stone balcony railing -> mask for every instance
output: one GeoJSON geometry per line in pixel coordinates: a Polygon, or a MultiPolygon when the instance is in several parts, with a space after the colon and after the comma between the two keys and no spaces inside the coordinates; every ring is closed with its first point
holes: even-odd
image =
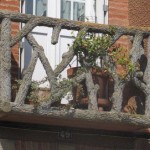
{"type": "Polygon", "coordinates": [[[44,17],[40,17],[12,12],[0,11],[1,25],[1,36],[0,57],[1,55],[0,64],[0,99],[1,120],[8,121],[22,122],[43,124],[62,125],[66,126],[96,128],[115,130],[142,131],[147,131],[150,126],[150,89],[149,91],[150,83],[150,34],[150,28],[125,27],[104,25],[85,22],[80,22],[44,17]],[[63,55],[63,58],[59,65],[53,70],[46,56],[45,56],[43,47],[38,44],[31,32],[36,26],[45,26],[53,29],[51,42],[53,44],[57,44],[61,30],[65,29],[69,30],[78,31],[77,38],[82,31],[106,34],[111,34],[110,27],[115,29],[109,47],[115,43],[119,38],[125,35],[133,37],[133,43],[130,52],[132,55],[131,59],[134,64],[140,59],[141,55],[144,51],[142,44],[145,38],[147,39],[147,47],[148,51],[146,56],[147,60],[147,65],[142,77],[144,80],[139,79],[137,75],[129,80],[138,89],[144,94],[145,98],[143,102],[144,113],[140,114],[131,114],[122,112],[123,95],[123,91],[127,83],[120,83],[120,82],[116,73],[113,77],[114,83],[114,91],[111,100],[111,108],[107,111],[98,111],[98,102],[96,96],[96,89],[91,76],[90,72],[82,74],[76,78],[72,78],[78,82],[84,79],[90,82],[86,83],[88,94],[88,105],[87,109],[69,108],[52,107],[54,103],[58,101],[58,99],[61,95],[61,91],[56,79],[61,72],[63,71],[73,58],[74,56],[73,45],[69,48],[68,52],[63,55]],[[17,93],[14,102],[11,102],[12,98],[11,97],[11,48],[24,38],[25,37],[33,49],[31,60],[26,70],[17,93]],[[32,75],[38,58],[39,58],[46,72],[48,80],[51,86],[50,89],[50,97],[48,101],[39,103],[39,106],[30,105],[25,103],[29,88],[32,82],[32,75]],[[11,38],[11,22],[25,23],[25,26],[19,31],[15,37],[11,38]]]}

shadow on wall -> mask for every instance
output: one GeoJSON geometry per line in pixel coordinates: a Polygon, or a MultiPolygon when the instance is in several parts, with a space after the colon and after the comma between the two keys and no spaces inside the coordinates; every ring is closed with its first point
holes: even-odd
{"type": "MultiPolygon", "coordinates": [[[[130,82],[128,82],[125,87],[123,91],[123,97],[122,110],[123,112],[127,112],[133,114],[144,114],[145,112],[145,101],[146,97],[144,93],[144,92],[134,85],[134,83],[130,82]]],[[[147,65],[147,59],[146,55],[142,54],[139,60],[138,60],[139,62],[140,68],[139,72],[140,70],[144,75],[147,65]]],[[[144,84],[145,82],[143,78],[143,76],[138,78],[140,79],[138,80],[141,80],[144,84]]]]}
{"type": "Polygon", "coordinates": [[[123,96],[122,111],[125,112],[133,114],[144,114],[145,112],[145,97],[146,99],[144,92],[137,88],[132,82],[128,82],[125,87],[123,91],[123,96]]]}
{"type": "Polygon", "coordinates": [[[12,87],[11,96],[12,100],[11,98],[12,103],[15,99],[16,95],[16,89],[17,91],[18,87],[15,87],[18,85],[17,80],[21,79],[19,77],[20,72],[18,71],[20,70],[18,62],[17,62],[15,57],[14,56],[13,51],[11,54],[11,81],[12,87]]]}

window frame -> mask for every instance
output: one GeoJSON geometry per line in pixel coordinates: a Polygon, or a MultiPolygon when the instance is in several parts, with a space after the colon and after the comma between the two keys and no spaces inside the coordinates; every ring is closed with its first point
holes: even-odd
{"type": "MultiPolygon", "coordinates": [[[[33,2],[32,15],[37,15],[37,0],[32,0],[33,2]]],[[[48,11],[48,0],[45,1],[47,1],[46,12],[46,16],[49,16],[47,15],[48,11]]],[[[26,0],[25,1],[25,12],[27,15],[26,10],[26,6],[27,8],[26,1],[26,0]]],[[[28,1],[29,1],[30,0],[28,0],[28,1]]],[[[31,14],[31,13],[30,12],[30,14],[31,14]]]]}
{"type": "MultiPolygon", "coordinates": [[[[67,0],[65,1],[70,1],[71,3],[71,10],[70,15],[71,13],[70,18],[70,20],[74,20],[74,15],[73,17],[74,11],[74,2],[84,3],[86,8],[86,0],[67,0]]],[[[62,17],[61,12],[62,12],[61,9],[62,5],[61,7],[62,4],[62,0],[60,0],[60,18],[65,19],[67,18],[62,18],[61,15],[62,17]]],[[[85,11],[84,14],[85,16],[85,11]]],[[[75,21],[77,21],[76,19],[75,21]]],[[[84,20],[85,22],[85,19],[84,20]]]]}

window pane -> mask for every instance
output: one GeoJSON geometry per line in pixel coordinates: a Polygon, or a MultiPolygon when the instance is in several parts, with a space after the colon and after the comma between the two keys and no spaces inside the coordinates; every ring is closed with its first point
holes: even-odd
{"type": "Polygon", "coordinates": [[[73,20],[84,21],[85,19],[85,3],[74,2],[73,9],[73,20]]]}
{"type": "Polygon", "coordinates": [[[47,0],[36,0],[36,15],[39,16],[46,16],[47,14],[47,0]]]}
{"type": "Polygon", "coordinates": [[[25,3],[25,13],[28,14],[33,14],[33,0],[26,0],[25,3]]]}
{"type": "Polygon", "coordinates": [[[66,0],[61,0],[61,18],[66,19],[71,19],[71,2],[66,0]]]}

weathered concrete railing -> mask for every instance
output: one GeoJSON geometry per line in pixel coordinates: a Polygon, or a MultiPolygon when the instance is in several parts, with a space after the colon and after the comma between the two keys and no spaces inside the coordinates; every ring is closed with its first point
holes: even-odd
{"type": "MultiPolygon", "coordinates": [[[[44,114],[63,117],[68,117],[61,111],[51,110],[51,103],[56,101],[58,96],[60,96],[57,89],[58,87],[56,79],[58,75],[62,72],[72,59],[73,59],[74,55],[73,47],[69,48],[68,52],[63,55],[62,62],[53,70],[49,62],[44,53],[43,47],[38,44],[30,32],[37,26],[44,26],[53,28],[52,39],[52,44],[57,44],[60,32],[63,29],[79,31],[77,37],[79,36],[82,31],[98,33],[104,33],[111,34],[109,25],[105,25],[82,22],[71,21],[51,18],[47,17],[39,17],[31,15],[27,15],[13,12],[0,11],[1,27],[0,55],[0,90],[1,106],[1,110],[3,110],[4,105],[8,104],[11,100],[11,76],[10,72],[11,66],[11,48],[24,37],[26,38],[33,49],[33,52],[31,60],[25,74],[23,78],[16,97],[15,102],[11,103],[11,107],[12,108],[8,109],[16,112],[28,113],[36,113],[40,115],[44,114]],[[50,100],[46,103],[40,104],[42,105],[35,109],[34,107],[25,105],[24,102],[28,91],[32,81],[32,75],[38,58],[40,59],[47,74],[48,80],[51,86],[51,96],[50,100]],[[17,34],[13,39],[10,34],[11,30],[11,22],[18,22],[25,23],[25,25],[17,34]]],[[[143,82],[136,77],[132,78],[132,82],[139,88],[143,91],[146,96],[145,107],[145,115],[136,118],[131,115],[122,113],[115,113],[117,112],[121,112],[121,109],[123,93],[122,92],[125,84],[120,84],[117,75],[114,76],[115,86],[114,84],[113,103],[112,110],[115,110],[109,113],[107,112],[101,112],[96,111],[97,103],[95,99],[89,99],[90,106],[88,110],[74,110],[70,112],[73,118],[78,119],[97,120],[104,121],[120,122],[122,121],[127,124],[138,125],[143,125],[146,127],[150,127],[150,88],[150,51],[150,28],[121,27],[117,26],[110,26],[116,29],[112,39],[110,46],[116,42],[121,36],[125,35],[129,35],[134,37],[132,48],[130,52],[132,55],[132,59],[131,57],[133,63],[137,62],[141,55],[141,51],[145,52],[142,46],[142,42],[145,37],[148,37],[148,52],[147,57],[148,59],[147,68],[144,74],[146,80],[143,82]]],[[[89,77],[84,73],[74,80],[79,83],[82,79],[89,79],[89,77]]],[[[94,89],[94,84],[89,84],[86,86],[93,86],[94,89]]]]}

